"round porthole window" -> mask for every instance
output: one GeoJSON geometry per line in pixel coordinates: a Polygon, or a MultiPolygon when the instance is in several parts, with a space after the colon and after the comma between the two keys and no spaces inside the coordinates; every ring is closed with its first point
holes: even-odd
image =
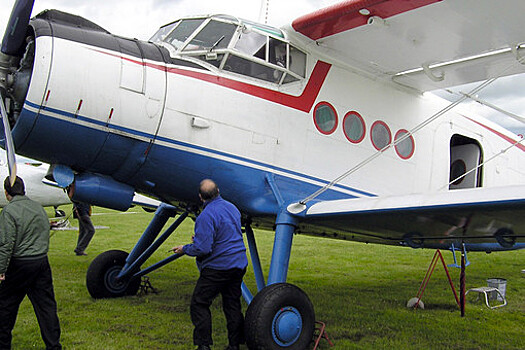
{"type": "Polygon", "coordinates": [[[326,102],[320,102],[315,106],[314,113],[314,122],[317,129],[322,133],[326,135],[333,133],[337,127],[337,114],[334,107],[330,104],[326,102]]]}
{"type": "Polygon", "coordinates": [[[343,121],[343,130],[346,137],[350,142],[354,143],[358,143],[362,141],[365,137],[366,129],[365,123],[363,119],[360,114],[354,111],[351,111],[346,114],[343,121]]]}
{"type": "Polygon", "coordinates": [[[376,121],[371,128],[371,140],[373,145],[377,150],[381,150],[387,146],[391,143],[391,133],[388,127],[385,122],[380,121],[376,121]]]}
{"type": "Polygon", "coordinates": [[[403,159],[409,159],[414,153],[415,147],[415,143],[412,135],[404,136],[410,133],[406,130],[402,129],[396,133],[395,138],[394,138],[396,142],[403,137],[407,137],[400,142],[396,144],[395,149],[397,154],[403,159]]]}

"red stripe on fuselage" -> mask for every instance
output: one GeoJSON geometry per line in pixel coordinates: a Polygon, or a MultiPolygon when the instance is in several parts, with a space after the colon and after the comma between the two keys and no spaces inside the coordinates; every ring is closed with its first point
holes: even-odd
{"type": "Polygon", "coordinates": [[[525,151],[525,146],[521,143],[516,143],[520,140],[516,140],[500,132],[493,129],[488,126],[481,123],[468,117],[464,116],[467,119],[490,131],[512,144],[516,144],[516,147],[523,151],[525,151]]]}
{"type": "Polygon", "coordinates": [[[215,76],[193,71],[176,68],[168,68],[168,72],[195,78],[215,84],[244,93],[305,112],[310,111],[317,97],[325,79],[330,69],[331,65],[322,61],[318,61],[315,66],[307,85],[300,96],[295,96],[283,93],[258,86],[241,82],[227,78],[215,76]]]}
{"type": "Polygon", "coordinates": [[[312,39],[316,40],[364,25],[367,23],[369,17],[376,16],[384,19],[408,11],[443,0],[348,0],[343,2],[298,18],[292,22],[292,26],[295,30],[312,39]],[[364,15],[358,11],[367,9],[370,14],[364,15]]]}
{"type": "Polygon", "coordinates": [[[314,104],[331,67],[331,65],[322,61],[317,61],[309,80],[301,95],[297,96],[287,94],[277,91],[227,78],[186,69],[171,67],[167,67],[161,64],[147,63],[124,57],[99,50],[93,50],[101,53],[120,58],[130,62],[175,74],[190,77],[221,86],[253,96],[305,112],[309,112],[314,104]]]}

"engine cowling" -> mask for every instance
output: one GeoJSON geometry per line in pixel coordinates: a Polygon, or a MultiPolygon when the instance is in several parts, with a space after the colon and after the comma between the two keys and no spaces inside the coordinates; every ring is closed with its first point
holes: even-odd
{"type": "Polygon", "coordinates": [[[86,202],[94,205],[116,210],[125,211],[131,207],[134,194],[134,189],[130,186],[116,181],[109,177],[97,174],[88,173],[76,174],[70,192],[72,201],[86,202]]]}

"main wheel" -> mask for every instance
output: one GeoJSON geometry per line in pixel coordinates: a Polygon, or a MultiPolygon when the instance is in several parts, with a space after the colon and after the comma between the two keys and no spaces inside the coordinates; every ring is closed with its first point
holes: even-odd
{"type": "Polygon", "coordinates": [[[117,280],[116,278],[125,264],[128,253],[120,250],[109,250],[97,256],[91,263],[87,271],[86,279],[86,283],[88,291],[93,298],[112,298],[136,294],[140,285],[140,278],[128,280],[117,280]]]}
{"type": "Polygon", "coordinates": [[[303,350],[307,348],[312,341],[315,327],[315,315],[313,306],[307,295],[299,288],[293,285],[285,283],[279,283],[265,287],[252,300],[247,310],[245,320],[245,332],[247,343],[249,349],[259,349],[272,350],[276,349],[303,350]]]}

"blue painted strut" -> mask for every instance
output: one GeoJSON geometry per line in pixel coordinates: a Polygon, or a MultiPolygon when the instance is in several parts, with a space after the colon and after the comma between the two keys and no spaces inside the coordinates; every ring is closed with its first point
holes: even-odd
{"type": "Polygon", "coordinates": [[[293,234],[298,223],[298,219],[289,214],[285,208],[277,215],[275,236],[269,275],[268,280],[268,285],[277,283],[286,282],[289,262],[293,238],[293,234]]]}
{"type": "MultiPolygon", "coordinates": [[[[454,244],[455,243],[452,243],[450,248],[448,248],[452,251],[454,262],[454,264],[449,264],[446,266],[451,267],[461,268],[461,265],[458,264],[457,261],[455,253],[456,250],[461,250],[460,248],[456,248],[454,244]]],[[[463,251],[465,259],[465,267],[470,265],[470,263],[467,258],[467,251],[466,244],[462,244],[463,246],[463,251]]]]}
{"type": "Polygon", "coordinates": [[[174,231],[187,216],[188,212],[183,213],[179,217],[163,234],[158,240],[154,242],[155,239],[170,218],[175,216],[177,208],[168,204],[162,203],[157,209],[154,217],[131,252],[126,259],[126,263],[117,277],[118,279],[127,278],[138,271],[140,267],[158,248],[174,231]]]}
{"type": "Polygon", "coordinates": [[[241,285],[241,289],[242,295],[245,300],[247,304],[250,304],[253,299],[253,295],[252,294],[244,282],[244,280],[241,285]]]}
{"type": "MultiPolygon", "coordinates": [[[[188,215],[188,211],[182,213],[172,225],[154,242],[133,262],[127,262],[127,266],[129,263],[129,267],[125,270],[123,269],[117,278],[124,278],[128,276],[132,273],[140,269],[143,263],[158,249],[162,243],[164,243],[175,230],[184,220],[188,215]]],[[[151,266],[148,271],[152,271],[151,266]]],[[[159,264],[158,268],[159,267],[164,266],[159,264]]],[[[141,273],[141,276],[147,273],[141,273]]]]}
{"type": "Polygon", "coordinates": [[[253,231],[250,224],[248,222],[245,226],[246,235],[249,249],[256,282],[258,291],[259,291],[265,287],[265,282],[256,243],[253,231]]]}

